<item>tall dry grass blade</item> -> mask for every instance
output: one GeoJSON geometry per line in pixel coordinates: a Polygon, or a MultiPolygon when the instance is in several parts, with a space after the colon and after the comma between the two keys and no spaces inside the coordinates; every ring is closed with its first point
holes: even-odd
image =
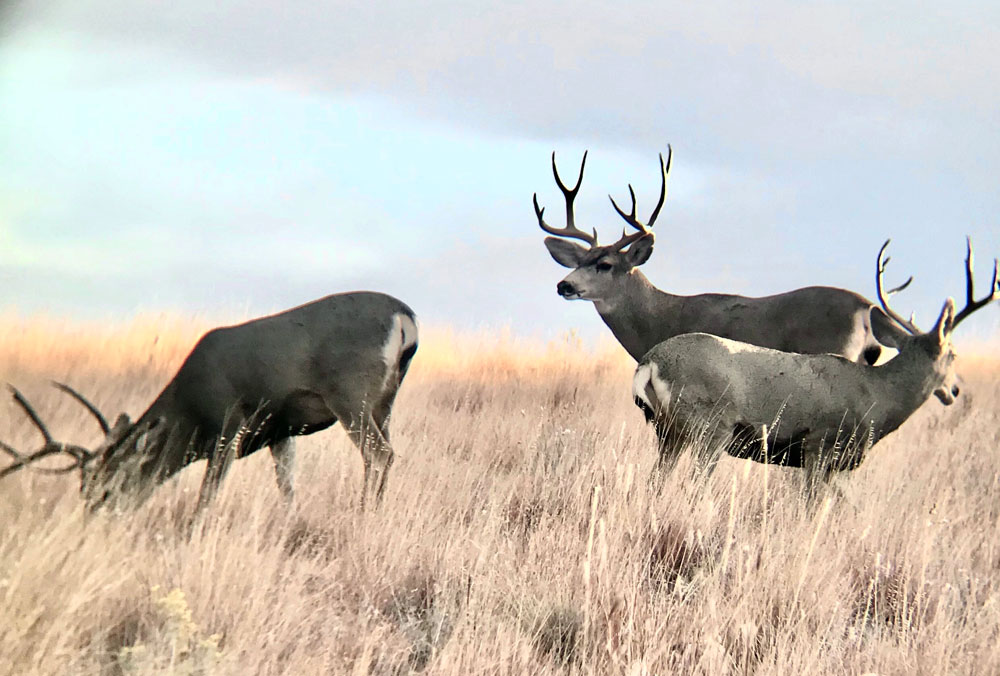
{"type": "Polygon", "coordinates": [[[832,501],[831,497],[826,497],[823,503],[817,521],[816,527],[811,538],[795,589],[792,606],[798,608],[799,597],[809,571],[812,555],[830,509],[832,501]]]}

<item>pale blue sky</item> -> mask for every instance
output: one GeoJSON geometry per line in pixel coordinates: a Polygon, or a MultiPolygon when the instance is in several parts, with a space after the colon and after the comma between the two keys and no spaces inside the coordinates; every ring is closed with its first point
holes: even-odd
{"type": "MultiPolygon", "coordinates": [[[[676,292],[721,291],[760,295],[812,284],[837,284],[872,297],[874,258],[883,239],[893,237],[892,278],[918,277],[896,304],[929,324],[945,296],[963,294],[964,234],[972,234],[979,256],[979,284],[986,289],[990,259],[1000,251],[1000,8],[990,4],[796,2],[734,3],[511,3],[491,7],[457,2],[311,3],[283,8],[261,1],[211,3],[93,0],[14,2],[0,12],[0,309],[117,318],[157,309],[252,315],[284,308],[332,292],[361,288],[385,290],[409,302],[426,323],[470,327],[510,325],[518,333],[554,336],[574,328],[587,337],[607,331],[589,303],[561,301],[554,286],[567,272],[547,257],[531,206],[532,191],[560,218],[563,205],[548,168],[553,148],[570,177],[584,149],[591,151],[576,218],[610,240],[622,227],[607,202],[608,191],[624,199],[630,181],[647,213],[658,187],[656,155],[672,143],[675,155],[668,202],[656,227],[657,249],[643,271],[659,287],[676,292]]],[[[1000,310],[991,307],[963,326],[963,333],[986,337],[1000,332],[1000,310]]]]}

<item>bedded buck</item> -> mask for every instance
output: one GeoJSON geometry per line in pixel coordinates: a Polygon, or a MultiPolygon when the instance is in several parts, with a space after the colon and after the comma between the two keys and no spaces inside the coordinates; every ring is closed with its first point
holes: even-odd
{"type": "MultiPolygon", "coordinates": [[[[654,234],[651,230],[664,203],[672,155],[669,145],[666,163],[660,154],[661,191],[658,202],[646,224],[636,218],[636,195],[630,184],[629,191],[633,205],[628,215],[610,198],[615,210],[634,231],[610,245],[598,245],[596,228],[591,234],[575,227],[574,200],[581,186],[587,155],[585,151],[576,185],[570,190],[561,180],[552,154],[552,172],[566,202],[566,227],[557,229],[546,224],[536,194],[532,200],[540,228],[552,236],[543,241],[556,262],[574,270],[557,285],[557,292],[567,300],[591,300],[609,329],[637,362],[650,348],[673,336],[697,331],[784,351],[815,354],[834,353],[856,362],[875,364],[883,348],[872,332],[870,318],[873,302],[844,288],[812,286],[762,298],[723,294],[675,295],[656,288],[638,269],[653,253],[654,234]],[[578,239],[590,245],[588,249],[567,239],[578,239]]],[[[887,331],[897,337],[904,332],[892,326],[887,331]]]]}
{"type": "Polygon", "coordinates": [[[904,336],[882,332],[888,322],[873,312],[873,327],[879,338],[900,351],[896,357],[881,366],[858,364],[836,355],[813,355],[782,352],[702,333],[679,335],[656,346],[638,363],[633,383],[634,400],[658,432],[661,468],[672,467],[685,443],[692,442],[704,471],[710,473],[722,452],[762,462],[805,468],[810,478],[808,485],[815,488],[817,479],[828,480],[835,472],[855,469],[871,446],[905,422],[933,393],[947,406],[959,394],[953,367],[952,331],[969,315],[1000,297],[995,260],[991,292],[980,300],[974,300],[971,240],[966,261],[966,307],[956,315],[954,301],[948,298],[933,329],[925,333],[891,309],[882,282],[887,241],[878,254],[877,291],[884,312],[907,331],[904,336]]]}
{"type": "Polygon", "coordinates": [[[417,347],[417,328],[413,311],[401,301],[381,293],[355,292],[332,295],[283,312],[206,333],[198,342],[171,381],[134,424],[123,413],[112,427],[94,404],[67,385],[56,384],[84,405],[98,421],[107,438],[95,450],[55,441],[27,399],[12,387],[14,398],[44,437],[44,446],[26,455],[1,442],[0,446],[14,461],[0,472],[0,479],[49,455],[70,455],[74,463],[57,471],[81,470],[83,493],[92,507],[98,507],[112,496],[126,496],[141,502],[158,485],[196,460],[208,460],[198,502],[199,510],[211,500],[233,460],[269,446],[282,494],[291,501],[294,458],[293,437],[325,429],[340,421],[363,455],[364,475],[362,506],[369,495],[382,496],[394,455],[387,427],[392,404],[417,347]]]}

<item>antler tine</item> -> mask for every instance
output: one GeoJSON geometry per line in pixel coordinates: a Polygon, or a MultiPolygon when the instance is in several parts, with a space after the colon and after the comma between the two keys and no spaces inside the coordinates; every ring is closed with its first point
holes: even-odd
{"type": "Polygon", "coordinates": [[[659,154],[661,177],[661,190],[659,200],[648,221],[647,227],[652,228],[665,201],[667,190],[667,178],[669,174],[672,158],[672,147],[668,143],[668,153],[665,165],[662,153],[659,154]]]}
{"type": "MultiPolygon", "coordinates": [[[[915,278],[911,275],[906,281],[899,285],[891,289],[886,292],[886,296],[891,296],[896,294],[906,289],[911,283],[915,278]]],[[[890,260],[891,262],[891,257],[887,257],[885,260],[886,265],[890,260]]],[[[911,319],[912,322],[912,316],[911,319]]]]}
{"type": "Polygon", "coordinates": [[[29,456],[23,456],[13,449],[5,446],[5,450],[15,455],[15,461],[10,465],[0,470],[0,479],[1,479],[19,470],[33,461],[54,453],[55,449],[47,448],[29,456]]]}
{"type": "Polygon", "coordinates": [[[907,320],[893,310],[889,305],[887,297],[899,292],[907,287],[913,280],[912,276],[902,284],[886,292],[883,287],[883,278],[886,266],[891,258],[885,256],[885,252],[891,240],[887,239],[882,246],[878,255],[876,281],[876,289],[879,301],[886,314],[911,334],[915,335],[921,333],[920,329],[911,320],[907,320]]]}
{"type": "Polygon", "coordinates": [[[624,230],[621,238],[611,246],[614,250],[619,251],[629,245],[648,234],[651,234],[646,225],[639,221],[636,216],[636,199],[634,189],[630,183],[628,186],[632,203],[631,212],[627,214],[618,206],[613,197],[609,194],[609,198],[616,212],[630,225],[637,230],[631,234],[627,234],[624,230]]]}
{"type": "Polygon", "coordinates": [[[659,156],[661,179],[661,189],[659,198],[647,224],[643,224],[636,216],[637,207],[635,193],[631,183],[628,187],[632,203],[631,211],[627,214],[621,209],[612,196],[608,195],[616,212],[630,225],[638,231],[630,235],[623,234],[622,238],[613,245],[615,249],[619,250],[650,233],[650,229],[654,224],[665,202],[667,191],[667,181],[672,161],[672,147],[668,143],[668,152],[666,162],[661,152],[659,156]]]}
{"type": "Polygon", "coordinates": [[[41,449],[28,455],[22,454],[12,447],[4,442],[0,442],[0,449],[14,458],[14,462],[0,470],[0,479],[5,477],[40,459],[53,455],[67,454],[76,459],[73,465],[53,470],[42,470],[51,473],[63,473],[82,467],[96,456],[91,451],[79,446],[60,443],[55,441],[37,413],[25,397],[13,385],[8,385],[16,402],[25,412],[39,430],[44,438],[45,442],[41,449]]]}
{"type": "Polygon", "coordinates": [[[42,421],[26,398],[14,386],[7,384],[12,393],[14,399],[29,417],[41,433],[46,443],[50,444],[54,443],[51,435],[42,421]]]}
{"type": "Polygon", "coordinates": [[[597,233],[595,228],[592,235],[581,230],[575,226],[574,201],[582,183],[587,154],[585,150],[577,182],[572,189],[566,187],[559,176],[555,159],[555,152],[552,153],[552,170],[557,184],[564,196],[566,207],[566,227],[561,229],[550,226],[543,220],[544,208],[540,208],[537,199],[537,193],[533,195],[533,204],[540,227],[546,232],[559,237],[576,238],[588,243],[592,247],[597,246],[597,233]]]}
{"type": "MultiPolygon", "coordinates": [[[[9,475],[36,461],[46,457],[65,453],[70,455],[76,460],[73,464],[63,468],[39,470],[48,473],[65,473],[81,467],[93,457],[87,450],[74,446],[65,446],[58,444],[51,444],[44,447],[38,451],[26,456],[18,454],[14,463],[0,470],[0,479],[9,475]]],[[[8,446],[4,449],[9,452],[18,453],[13,449],[8,446]]]]}
{"type": "Polygon", "coordinates": [[[2,441],[0,441],[0,450],[6,453],[16,460],[19,460],[23,457],[16,449],[2,441]]]}
{"type": "Polygon", "coordinates": [[[971,242],[971,237],[967,235],[967,255],[965,261],[966,289],[966,305],[974,304],[974,292],[973,263],[973,252],[971,242]]]}
{"type": "Polygon", "coordinates": [[[103,433],[106,435],[110,433],[111,429],[105,417],[98,408],[77,391],[68,385],[56,381],[52,381],[53,385],[71,396],[84,406],[96,419],[103,433]]]}
{"type": "Polygon", "coordinates": [[[585,150],[582,160],[577,182],[572,189],[568,189],[562,182],[557,169],[555,157],[555,151],[552,152],[552,168],[554,177],[559,187],[566,197],[570,204],[578,192],[581,184],[587,157],[589,151],[585,150]]]}
{"type": "Polygon", "coordinates": [[[636,198],[634,190],[631,184],[628,184],[632,205],[630,213],[626,214],[617,204],[612,196],[609,193],[609,198],[615,210],[624,220],[635,228],[644,232],[646,231],[646,226],[637,219],[636,214],[636,198]]]}
{"type": "MultiPolygon", "coordinates": [[[[74,445],[62,445],[60,451],[73,457],[75,462],[64,467],[56,468],[39,468],[34,471],[47,474],[62,474],[70,472],[76,469],[83,469],[88,462],[94,459],[95,454],[88,450],[82,447],[74,445]]],[[[55,454],[55,449],[51,454],[55,454]]]]}
{"type": "Polygon", "coordinates": [[[965,261],[966,285],[966,306],[956,315],[952,324],[952,329],[970,315],[994,300],[1000,299],[1000,282],[998,282],[998,261],[994,258],[994,267],[990,294],[979,300],[975,300],[974,295],[973,264],[973,248],[971,242],[971,238],[967,236],[967,255],[965,261]]]}

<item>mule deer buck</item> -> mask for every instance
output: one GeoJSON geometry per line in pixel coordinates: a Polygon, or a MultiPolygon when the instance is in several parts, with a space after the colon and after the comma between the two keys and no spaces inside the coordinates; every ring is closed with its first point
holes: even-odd
{"type": "MultiPolygon", "coordinates": [[[[569,189],[560,179],[553,152],[552,172],[566,202],[566,226],[558,229],[547,224],[535,194],[533,201],[539,227],[552,236],[543,240],[554,261],[574,270],[557,285],[557,292],[567,300],[591,300],[605,323],[636,362],[652,347],[673,336],[694,332],[703,332],[764,347],[791,352],[818,354],[835,353],[854,361],[875,364],[883,348],[873,334],[870,319],[872,302],[860,295],[838,287],[812,286],[762,298],[726,294],[674,295],[654,287],[638,268],[652,255],[654,240],[653,226],[665,201],[672,154],[669,145],[666,162],[660,154],[661,187],[659,200],[646,224],[637,219],[635,191],[628,185],[633,207],[626,214],[611,197],[613,207],[633,231],[610,245],[598,245],[596,228],[591,234],[575,227],[574,202],[582,182],[587,155],[585,151],[576,185],[569,189]],[[584,247],[568,239],[582,240],[589,248],[584,247]]],[[[904,332],[893,327],[887,331],[897,338],[904,332]]]]}
{"type": "Polygon", "coordinates": [[[208,460],[197,505],[201,510],[212,498],[234,459],[270,446],[280,490],[289,502],[293,496],[294,436],[310,434],[341,422],[361,452],[364,468],[362,506],[371,492],[381,499],[394,453],[389,441],[388,423],[392,404],[418,345],[415,315],[407,305],[390,296],[370,291],[331,295],[284,312],[208,332],[198,342],[171,381],[134,424],[123,413],[113,426],[87,398],[65,385],[56,385],[80,402],[96,419],[107,438],[95,450],[55,441],[27,399],[12,387],[14,398],[41,433],[45,443],[39,450],[25,455],[0,441],[0,448],[13,458],[13,463],[0,471],[0,479],[47,456],[70,455],[74,463],[57,471],[81,470],[83,492],[94,509],[114,495],[126,495],[140,502],[158,485],[197,459],[208,460]]]}
{"type": "Polygon", "coordinates": [[[655,427],[659,440],[660,468],[672,468],[685,441],[693,441],[702,452],[699,458],[706,473],[711,472],[722,452],[759,462],[806,468],[813,488],[818,477],[827,480],[836,472],[856,468],[869,448],[906,421],[933,393],[947,406],[959,394],[953,367],[955,356],[950,337],[961,321],[1000,296],[995,260],[991,292],[980,300],[974,298],[971,240],[966,261],[966,307],[956,314],[954,300],[948,298],[934,327],[925,333],[891,309],[882,282],[886,264],[887,240],[879,252],[877,267],[877,294],[886,316],[907,330],[900,336],[880,313],[872,312],[872,326],[879,339],[899,350],[899,354],[881,366],[859,364],[837,355],[808,355],[777,351],[702,333],[679,335],[656,345],[638,364],[633,383],[634,400],[655,427]]]}

